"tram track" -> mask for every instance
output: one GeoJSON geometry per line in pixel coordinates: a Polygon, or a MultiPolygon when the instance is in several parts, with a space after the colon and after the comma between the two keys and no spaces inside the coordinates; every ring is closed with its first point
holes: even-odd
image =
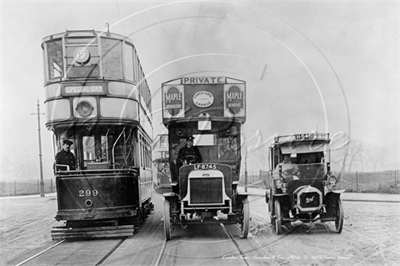
{"type": "Polygon", "coordinates": [[[119,241],[103,258],[96,264],[95,264],[96,266],[100,265],[109,257],[110,257],[113,252],[129,237],[125,237],[119,241]]]}
{"type": "Polygon", "coordinates": [[[64,241],[65,243],[65,239],[58,241],[57,243],[51,246],[40,252],[39,252],[25,260],[16,265],[16,266],[20,266],[25,264],[29,262],[43,254],[59,245],[63,243],[64,241]]]}
{"type": "MultiPolygon", "coordinates": [[[[229,241],[232,242],[238,252],[233,255],[228,255],[224,253],[221,253],[217,256],[209,255],[207,252],[207,255],[201,258],[198,257],[193,260],[198,261],[203,261],[201,260],[207,261],[205,264],[211,263],[208,261],[219,261],[224,259],[228,260],[234,257],[236,264],[233,264],[238,266],[237,261],[243,261],[239,265],[247,265],[247,266],[251,265],[247,260],[245,253],[241,249],[237,242],[233,238],[229,237],[229,233],[226,233],[229,238],[229,241]]],[[[168,254],[166,251],[170,245],[176,245],[177,242],[185,242],[180,240],[173,240],[169,241],[164,241],[163,245],[159,253],[156,261],[153,266],[172,265],[167,262],[163,261],[164,258],[173,257],[176,264],[182,265],[182,259],[187,261],[190,257],[183,257],[175,255],[168,254]]],[[[222,243],[226,243],[225,239],[222,243]]],[[[215,242],[220,242],[219,240],[215,242]]],[[[232,249],[229,250],[232,252],[232,249]]],[[[213,263],[210,264],[214,265],[213,263]]]]}
{"type": "MultiPolygon", "coordinates": [[[[21,262],[16,265],[16,266],[20,266],[31,263],[31,266],[35,264],[34,260],[40,258],[40,256],[45,255],[43,254],[49,255],[54,249],[55,248],[64,244],[64,245],[71,241],[67,241],[67,239],[63,239],[49,247],[35,254],[21,262]]],[[[117,241],[109,250],[105,255],[100,258],[99,258],[97,263],[94,263],[94,265],[99,266],[97,265],[102,265],[118,248],[128,237],[124,237],[120,239],[114,239],[117,241]]],[[[57,255],[57,251],[55,251],[54,254],[50,255],[51,257],[58,257],[57,255]]],[[[58,264],[54,261],[52,263],[58,264]]]]}
{"type": "Polygon", "coordinates": [[[227,229],[224,225],[224,224],[221,223],[220,225],[225,233],[232,241],[236,247],[239,252],[240,256],[240,257],[244,263],[248,266],[249,266],[249,262],[248,262],[245,254],[242,250],[237,242],[234,238],[233,236],[227,229]]]}
{"type": "Polygon", "coordinates": [[[164,240],[164,242],[161,249],[156,261],[154,265],[155,266],[159,266],[160,264],[160,262],[162,258],[163,254],[165,250],[165,248],[167,244],[167,240],[164,240]]]}
{"type": "MultiPolygon", "coordinates": [[[[204,238],[197,234],[197,237],[193,238],[187,235],[174,239],[168,241],[164,240],[161,248],[158,253],[154,266],[177,264],[181,265],[190,260],[203,261],[201,264],[222,265],[245,265],[249,266],[250,264],[243,248],[246,244],[241,247],[236,239],[240,234],[240,229],[238,225],[229,225],[229,229],[222,223],[220,224],[215,224],[212,231],[216,233],[216,236],[204,238]],[[218,228],[221,228],[220,232],[214,231],[218,228]],[[196,250],[196,253],[191,252],[187,252],[191,250],[196,250]]],[[[243,239],[247,244],[248,239],[243,239]]],[[[210,231],[210,227],[204,230],[210,231]]],[[[195,231],[194,229],[189,235],[195,231]]]]}

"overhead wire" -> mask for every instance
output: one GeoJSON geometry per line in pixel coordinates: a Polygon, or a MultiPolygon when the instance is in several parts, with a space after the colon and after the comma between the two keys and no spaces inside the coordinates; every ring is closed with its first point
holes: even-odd
{"type": "Polygon", "coordinates": [[[113,1],[115,2],[118,15],[119,19],[119,21],[121,21],[120,25],[121,25],[122,30],[122,34],[125,36],[126,36],[123,24],[122,22],[123,22],[121,15],[119,6],[117,0],[113,1]]]}
{"type": "MultiPolygon", "coordinates": [[[[193,34],[193,35],[190,47],[189,54],[190,56],[192,53],[193,48],[194,44],[194,41],[196,37],[197,28],[198,26],[198,22],[200,17],[202,6],[202,2],[201,0],[199,10],[197,15],[195,27],[193,34]]],[[[187,64],[187,68],[185,69],[189,69],[188,66],[190,62],[190,60],[188,60],[187,64]]]]}

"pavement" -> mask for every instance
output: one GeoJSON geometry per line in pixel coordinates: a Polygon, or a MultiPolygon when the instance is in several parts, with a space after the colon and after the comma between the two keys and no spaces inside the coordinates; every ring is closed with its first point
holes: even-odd
{"type": "MultiPolygon", "coordinates": [[[[400,203],[400,194],[390,194],[368,193],[362,193],[344,192],[341,197],[343,201],[355,201],[376,202],[391,202],[400,203]]],[[[248,187],[246,192],[250,195],[263,196],[265,196],[265,189],[256,188],[252,188],[248,187]]],[[[245,188],[243,187],[239,187],[239,191],[244,192],[245,188]]]]}
{"type": "MultiPolygon", "coordinates": [[[[29,195],[25,195],[15,196],[10,196],[0,197],[0,200],[4,200],[21,199],[38,198],[42,197],[39,195],[41,194],[33,194],[29,195]]],[[[51,192],[53,193],[45,193],[44,198],[49,198],[56,197],[56,192],[51,192]]]]}

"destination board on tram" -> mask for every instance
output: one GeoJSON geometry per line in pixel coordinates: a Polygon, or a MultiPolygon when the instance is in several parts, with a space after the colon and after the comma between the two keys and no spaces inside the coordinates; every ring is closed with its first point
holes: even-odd
{"type": "Polygon", "coordinates": [[[74,95],[91,94],[89,95],[96,94],[105,95],[106,93],[104,88],[103,85],[89,85],[85,86],[77,85],[69,85],[64,87],[63,89],[64,95],[74,95]]]}

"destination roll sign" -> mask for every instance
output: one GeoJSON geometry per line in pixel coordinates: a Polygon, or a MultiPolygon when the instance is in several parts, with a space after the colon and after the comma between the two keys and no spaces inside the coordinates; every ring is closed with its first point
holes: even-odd
{"type": "Polygon", "coordinates": [[[100,94],[104,95],[106,94],[103,86],[101,85],[93,84],[95,85],[88,85],[84,86],[80,85],[72,85],[64,86],[63,89],[64,95],[77,95],[88,94],[86,95],[100,94]]]}

